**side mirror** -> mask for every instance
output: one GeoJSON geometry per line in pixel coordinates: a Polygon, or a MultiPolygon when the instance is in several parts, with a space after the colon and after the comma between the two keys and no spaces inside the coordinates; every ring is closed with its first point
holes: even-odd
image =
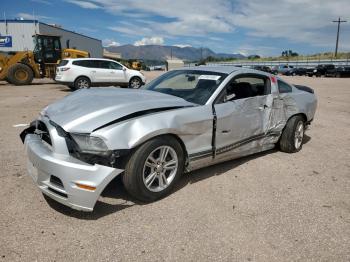
{"type": "Polygon", "coordinates": [[[125,71],[127,70],[124,66],[122,70],[125,71]]]}
{"type": "Polygon", "coordinates": [[[225,102],[227,102],[232,100],[232,99],[236,97],[237,96],[233,93],[229,95],[226,95],[224,101],[225,102]]]}

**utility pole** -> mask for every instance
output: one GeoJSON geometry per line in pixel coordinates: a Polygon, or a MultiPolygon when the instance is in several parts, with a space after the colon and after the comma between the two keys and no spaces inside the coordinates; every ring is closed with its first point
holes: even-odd
{"type": "Polygon", "coordinates": [[[340,24],[343,23],[348,22],[344,20],[341,20],[340,16],[338,19],[339,20],[333,21],[331,21],[338,24],[337,29],[336,47],[335,50],[335,58],[337,58],[338,49],[339,37],[340,28],[340,24]]]}

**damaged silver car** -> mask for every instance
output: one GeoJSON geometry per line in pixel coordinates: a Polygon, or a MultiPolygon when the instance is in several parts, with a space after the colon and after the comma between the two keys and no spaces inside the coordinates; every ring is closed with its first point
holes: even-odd
{"type": "Polygon", "coordinates": [[[200,67],[174,70],[164,74],[139,90],[107,88],[80,90],[46,107],[32,124],[21,133],[28,157],[28,171],[42,192],[57,201],[78,210],[92,211],[101,193],[110,181],[120,174],[127,191],[134,197],[142,201],[152,201],[162,198],[170,192],[182,173],[224,161],[271,149],[277,146],[281,151],[291,153],[299,151],[302,147],[305,129],[313,120],[317,104],[317,100],[312,89],[304,86],[291,85],[273,75],[250,69],[224,66],[220,67],[200,67]]]}

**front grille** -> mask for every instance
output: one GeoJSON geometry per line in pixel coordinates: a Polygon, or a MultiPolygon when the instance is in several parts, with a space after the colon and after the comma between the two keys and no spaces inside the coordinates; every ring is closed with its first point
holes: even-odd
{"type": "Polygon", "coordinates": [[[37,121],[37,127],[35,133],[37,133],[41,138],[44,141],[50,145],[52,145],[52,143],[51,139],[50,134],[47,127],[44,122],[40,121],[37,121]]]}
{"type": "Polygon", "coordinates": [[[64,189],[63,183],[62,182],[58,177],[51,175],[50,178],[50,183],[57,186],[62,188],[64,189]]]}

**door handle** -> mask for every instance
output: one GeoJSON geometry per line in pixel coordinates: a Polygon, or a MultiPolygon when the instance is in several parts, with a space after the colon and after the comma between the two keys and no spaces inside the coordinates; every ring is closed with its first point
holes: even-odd
{"type": "Polygon", "coordinates": [[[94,70],[90,72],[95,73],[97,72],[94,70]]]}
{"type": "Polygon", "coordinates": [[[264,105],[257,108],[262,111],[263,110],[269,107],[266,105],[264,105]]]}
{"type": "Polygon", "coordinates": [[[230,133],[232,131],[230,130],[222,130],[222,133],[227,134],[225,133],[230,133]]]}

